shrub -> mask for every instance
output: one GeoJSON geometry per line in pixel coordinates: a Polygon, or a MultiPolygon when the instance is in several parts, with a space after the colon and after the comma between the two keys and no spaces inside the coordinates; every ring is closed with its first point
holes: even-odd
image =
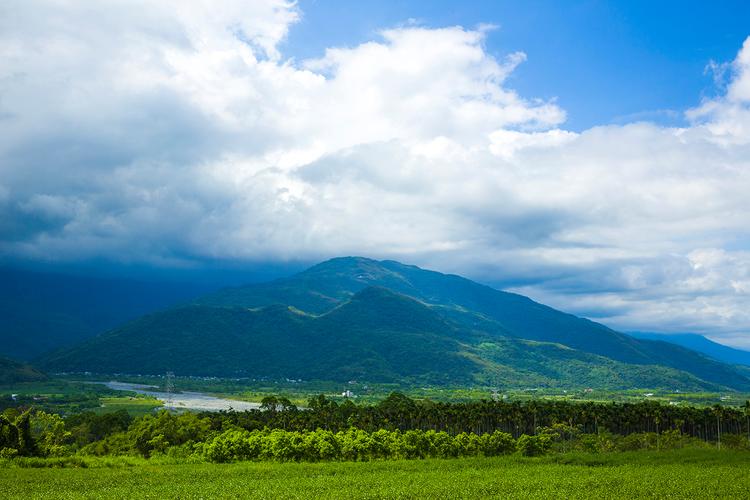
{"type": "Polygon", "coordinates": [[[516,450],[516,442],[510,434],[496,430],[494,433],[488,434],[484,434],[479,437],[479,444],[480,450],[484,456],[494,456],[512,453],[512,452],[516,450]]]}
{"type": "Polygon", "coordinates": [[[750,450],[750,441],[747,436],[738,434],[723,434],[721,440],[722,446],[730,449],[743,450],[750,450]]]}
{"type": "Polygon", "coordinates": [[[549,452],[551,447],[551,438],[546,434],[531,436],[524,434],[518,438],[516,445],[517,451],[524,456],[540,456],[549,452]]]}

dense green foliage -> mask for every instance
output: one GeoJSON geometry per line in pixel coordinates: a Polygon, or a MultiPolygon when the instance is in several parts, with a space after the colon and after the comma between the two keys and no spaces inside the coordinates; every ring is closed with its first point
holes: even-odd
{"type": "MultiPolygon", "coordinates": [[[[76,458],[76,468],[41,468],[0,467],[0,496],[9,499],[48,498],[57,500],[76,498],[273,498],[370,499],[393,498],[654,498],[744,498],[750,490],[750,453],[684,449],[671,452],[646,452],[590,455],[586,454],[553,455],[540,458],[523,458],[515,456],[466,458],[458,460],[435,460],[301,463],[249,462],[230,464],[176,463],[172,460],[148,461],[76,458]]],[[[35,460],[22,465],[39,467],[54,466],[56,459],[35,460]]]]}
{"type": "Polygon", "coordinates": [[[592,322],[556,311],[518,295],[501,292],[456,276],[445,275],[389,261],[379,262],[356,258],[333,259],[288,279],[221,292],[202,299],[200,303],[149,315],[77,346],[45,357],[43,367],[53,371],[81,371],[158,374],[171,370],[179,374],[261,378],[266,377],[318,380],[385,382],[404,381],[444,384],[490,383],[514,387],[595,387],[613,389],[640,387],[692,390],[750,389],[750,379],[733,368],[678,346],[636,339],[592,322]]]}
{"type": "Polygon", "coordinates": [[[394,394],[376,405],[337,404],[321,395],[310,400],[308,409],[300,410],[284,398],[266,397],[262,409],[242,412],[192,413],[174,414],[164,411],[134,419],[125,411],[100,415],[90,412],[64,417],[40,411],[6,410],[2,422],[0,449],[4,456],[61,456],[75,453],[93,455],[139,455],[145,457],[162,454],[218,461],[253,459],[297,460],[359,460],[381,458],[412,458],[493,455],[515,451],[528,456],[540,455],[550,451],[598,451],[680,448],[686,446],[720,446],[750,450],[750,402],[742,409],[721,407],[707,408],[676,407],[652,403],[630,404],[569,403],[549,401],[531,401],[526,403],[481,401],[472,403],[436,403],[412,400],[400,394],[394,394]]]}
{"type": "MultiPolygon", "coordinates": [[[[516,442],[509,434],[498,431],[481,435],[463,433],[453,436],[443,432],[410,430],[405,432],[382,430],[370,433],[362,430],[352,428],[347,431],[333,432],[320,429],[308,432],[285,431],[278,429],[267,431],[253,431],[235,430],[225,431],[209,441],[202,448],[204,457],[213,462],[224,462],[242,460],[312,461],[331,460],[362,461],[376,459],[402,459],[451,458],[467,456],[494,456],[515,452],[517,448],[516,442]]],[[[525,441],[519,441],[519,451],[530,456],[547,452],[541,436],[521,436],[525,441]],[[541,453],[529,453],[530,448],[524,445],[529,439],[537,443],[541,453]]]]}
{"type": "Polygon", "coordinates": [[[104,414],[85,412],[64,417],[38,410],[6,410],[0,418],[0,494],[4,498],[203,498],[207,497],[314,498],[517,497],[565,498],[668,496],[703,498],[745,495],[750,487],[750,445],[748,424],[750,403],[743,408],[691,408],[652,404],[575,404],[550,401],[446,403],[413,400],[398,393],[375,405],[337,404],[321,395],[309,401],[307,409],[299,409],[282,397],[265,397],[262,410],[195,414],[162,412],[133,419],[126,411],[104,414]],[[705,432],[716,422],[714,437],[705,432]]]}
{"type": "Polygon", "coordinates": [[[48,378],[45,374],[25,363],[17,362],[0,356],[0,385],[24,382],[44,381],[48,378]]]}

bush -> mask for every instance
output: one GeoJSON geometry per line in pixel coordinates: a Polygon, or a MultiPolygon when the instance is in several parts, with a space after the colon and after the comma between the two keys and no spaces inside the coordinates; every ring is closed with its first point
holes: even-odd
{"type": "Polygon", "coordinates": [[[237,460],[249,460],[258,458],[260,454],[260,450],[259,446],[253,446],[252,433],[245,431],[240,431],[232,430],[221,434],[204,446],[203,451],[205,457],[209,460],[215,462],[227,462],[237,460]]]}
{"type": "Polygon", "coordinates": [[[656,450],[657,448],[657,435],[654,433],[635,433],[622,437],[618,442],[618,450],[621,451],[656,450]]]}
{"type": "Polygon", "coordinates": [[[280,429],[259,431],[229,430],[217,435],[204,444],[192,447],[193,453],[201,453],[205,459],[215,462],[267,459],[281,461],[309,461],[332,460],[361,461],[375,459],[399,459],[446,458],[460,456],[493,456],[510,453],[516,449],[515,441],[508,433],[498,432],[482,435],[462,433],[454,437],[444,432],[414,430],[405,432],[381,430],[371,433],[355,428],[335,433],[320,429],[310,432],[285,431],[280,429]]]}
{"type": "Polygon", "coordinates": [[[517,439],[516,448],[519,453],[524,456],[540,456],[549,452],[551,447],[551,440],[550,436],[544,434],[540,435],[531,436],[524,434],[517,439]]]}
{"type": "Polygon", "coordinates": [[[750,450],[750,441],[746,435],[734,434],[723,434],[721,440],[722,446],[730,449],[743,450],[750,450]]]}
{"type": "Polygon", "coordinates": [[[484,434],[479,437],[479,448],[484,456],[494,456],[512,453],[512,452],[516,450],[516,442],[510,434],[496,430],[493,434],[484,434]]]}
{"type": "Polygon", "coordinates": [[[579,435],[576,443],[576,447],[578,450],[592,453],[597,453],[614,451],[617,448],[616,437],[608,432],[601,432],[596,434],[583,434],[579,435]]]}
{"type": "Polygon", "coordinates": [[[127,432],[128,440],[132,443],[132,447],[140,454],[147,458],[153,452],[163,453],[170,446],[179,445],[190,442],[204,441],[207,437],[210,430],[210,421],[206,418],[201,418],[191,413],[186,413],[179,415],[174,415],[163,409],[155,416],[145,416],[133,422],[127,432]]]}

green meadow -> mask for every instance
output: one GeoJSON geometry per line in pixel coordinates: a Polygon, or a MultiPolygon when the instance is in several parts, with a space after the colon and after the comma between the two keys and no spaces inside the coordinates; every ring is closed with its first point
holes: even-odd
{"type": "Polygon", "coordinates": [[[317,498],[588,498],[748,498],[750,491],[750,453],[709,450],[677,450],[666,452],[643,452],[600,454],[571,454],[542,458],[505,457],[357,462],[289,463],[263,462],[242,462],[230,464],[172,463],[168,461],[133,459],[114,460],[89,458],[73,462],[74,468],[46,467],[67,464],[64,460],[44,459],[14,462],[9,466],[0,468],[0,497],[8,499],[139,498],[317,498]]]}

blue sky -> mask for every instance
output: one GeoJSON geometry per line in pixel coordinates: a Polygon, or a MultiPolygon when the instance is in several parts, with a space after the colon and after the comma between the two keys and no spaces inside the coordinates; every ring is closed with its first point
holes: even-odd
{"type": "Polygon", "coordinates": [[[522,95],[555,99],[568,113],[567,127],[577,131],[598,125],[643,119],[672,124],[683,124],[682,111],[694,106],[700,97],[716,95],[714,76],[704,70],[711,61],[731,61],[748,33],[750,22],[750,3],[742,1],[703,2],[699,1],[557,1],[553,0],[460,2],[448,1],[371,1],[301,0],[302,18],[281,47],[285,55],[302,59],[321,56],[326,47],[355,45],[374,38],[384,28],[413,23],[434,27],[458,25],[470,27],[492,23],[498,27],[486,38],[487,51],[500,57],[510,52],[523,51],[529,58],[513,75],[509,84],[522,95]]]}
{"type": "Polygon", "coordinates": [[[750,7],[739,2],[349,2],[265,0],[88,2],[83,0],[16,0],[0,3],[0,264],[130,274],[136,272],[224,281],[286,272],[333,256],[354,255],[391,259],[475,278],[624,330],[704,333],[733,345],[750,346],[750,7]]]}

